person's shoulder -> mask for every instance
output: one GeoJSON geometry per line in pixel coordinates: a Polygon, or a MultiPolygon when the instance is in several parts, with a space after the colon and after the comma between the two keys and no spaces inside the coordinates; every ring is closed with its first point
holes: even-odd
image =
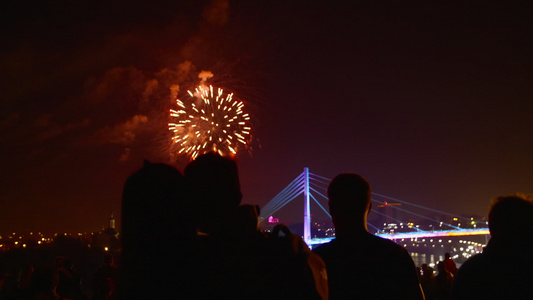
{"type": "Polygon", "coordinates": [[[479,253],[477,254],[476,254],[467,259],[461,266],[462,269],[474,268],[487,264],[487,255],[483,253],[479,253]]]}
{"type": "Polygon", "coordinates": [[[335,238],[329,242],[322,244],[311,250],[320,256],[328,255],[330,253],[335,249],[337,243],[335,238]]]}
{"type": "Polygon", "coordinates": [[[388,251],[386,252],[396,253],[400,255],[409,255],[407,250],[405,248],[391,240],[374,235],[370,234],[366,237],[370,240],[373,247],[382,251],[388,251]]]}
{"type": "Polygon", "coordinates": [[[483,252],[478,254],[474,255],[467,259],[461,266],[458,270],[455,278],[460,280],[464,277],[475,276],[474,273],[479,273],[480,275],[486,272],[485,270],[488,266],[487,256],[483,252]]]}
{"type": "Polygon", "coordinates": [[[494,287],[494,283],[491,279],[491,275],[492,271],[488,268],[486,255],[482,253],[479,253],[466,260],[460,267],[454,277],[452,288],[453,299],[486,299],[491,296],[491,291],[494,287]]]}
{"type": "MultiPolygon", "coordinates": [[[[476,282],[487,276],[490,272],[490,268],[487,263],[487,258],[485,254],[479,253],[468,258],[460,267],[454,277],[454,280],[456,287],[460,286],[464,283],[474,281],[476,282]]],[[[471,283],[466,285],[472,285],[471,283]]]]}
{"type": "Polygon", "coordinates": [[[403,254],[408,253],[406,249],[391,240],[387,239],[368,233],[364,233],[346,237],[334,239],[327,243],[321,245],[312,250],[315,252],[320,253],[331,252],[338,248],[361,248],[361,245],[365,245],[366,250],[367,249],[386,250],[394,252],[403,253],[403,254]]]}

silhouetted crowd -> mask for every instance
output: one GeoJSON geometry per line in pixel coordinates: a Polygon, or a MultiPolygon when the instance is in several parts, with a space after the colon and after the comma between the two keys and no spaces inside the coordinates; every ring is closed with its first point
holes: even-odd
{"type": "Polygon", "coordinates": [[[457,271],[456,265],[449,253],[445,253],[445,260],[437,262],[437,268],[438,272],[435,276],[435,270],[427,264],[423,264],[419,270],[419,278],[426,300],[432,300],[451,299],[453,282],[454,276],[457,271]]]}
{"type": "Polygon", "coordinates": [[[491,203],[489,215],[490,240],[483,252],[468,259],[458,270],[449,254],[437,266],[437,273],[427,265],[417,268],[406,249],[389,240],[370,234],[367,229],[367,217],[372,207],[370,199],[371,187],[364,177],[353,173],[342,173],[334,178],[328,188],[329,208],[336,231],[336,239],[311,251],[301,237],[292,233],[285,225],[278,225],[268,234],[259,229],[259,206],[241,204],[242,197],[237,165],[233,159],[212,152],[200,156],[188,164],[183,173],[169,165],[145,161],[142,168],[129,177],[124,186],[122,202],[122,247],[120,266],[115,266],[111,255],[106,255],[102,265],[91,279],[91,298],[80,291],[79,278],[68,259],[57,258],[54,266],[29,267],[20,272],[16,286],[1,289],[4,278],[0,277],[0,299],[293,299],[533,299],[533,254],[533,198],[520,194],[496,198],[491,203]]]}
{"type": "MultiPolygon", "coordinates": [[[[60,256],[55,258],[54,264],[33,266],[33,264],[26,264],[15,274],[4,274],[0,278],[0,299],[4,300],[62,299],[83,300],[87,300],[91,299],[81,288],[82,276],[76,269],[70,259],[60,256]]],[[[106,254],[102,264],[89,280],[91,284],[92,299],[96,300],[105,299],[113,299],[110,295],[117,289],[116,285],[119,281],[119,270],[113,263],[113,258],[111,254],[106,254]]]]}

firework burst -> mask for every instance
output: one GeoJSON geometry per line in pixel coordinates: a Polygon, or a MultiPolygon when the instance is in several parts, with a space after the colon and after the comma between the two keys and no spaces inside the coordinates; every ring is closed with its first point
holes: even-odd
{"type": "Polygon", "coordinates": [[[195,93],[187,91],[189,96],[187,100],[176,100],[178,110],[170,109],[170,115],[173,122],[169,123],[169,130],[174,133],[172,139],[178,155],[186,155],[193,159],[200,154],[214,151],[224,155],[235,155],[239,149],[247,147],[250,140],[250,135],[249,114],[243,112],[244,103],[233,99],[233,93],[225,95],[221,88],[200,86],[195,89],[195,93]]]}

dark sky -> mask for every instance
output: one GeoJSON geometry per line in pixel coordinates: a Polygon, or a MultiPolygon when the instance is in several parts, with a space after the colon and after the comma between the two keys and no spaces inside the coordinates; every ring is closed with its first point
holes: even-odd
{"type": "MultiPolygon", "coordinates": [[[[254,141],[249,152],[240,152],[238,158],[244,198],[243,202],[264,205],[307,167],[314,173],[330,178],[341,172],[359,172],[370,181],[375,192],[448,212],[485,215],[490,197],[517,192],[533,193],[533,113],[531,64],[532,8],[529,1],[439,1],[421,2],[375,1],[152,1],[142,5],[127,1],[60,1],[3,1],[0,5],[0,91],[0,148],[3,164],[0,180],[0,233],[37,231],[46,232],[98,231],[104,226],[111,211],[119,216],[122,187],[127,176],[141,167],[142,159],[171,163],[182,170],[186,160],[169,154],[168,109],[175,104],[171,93],[179,88],[179,95],[201,82],[197,74],[205,70],[215,75],[207,82],[236,93],[252,116],[254,141]]],[[[279,214],[284,218],[303,214],[300,203],[279,214]]]]}

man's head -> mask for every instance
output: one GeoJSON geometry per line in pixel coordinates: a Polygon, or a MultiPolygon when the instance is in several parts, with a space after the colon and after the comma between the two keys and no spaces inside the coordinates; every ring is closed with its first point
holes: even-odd
{"type": "Polygon", "coordinates": [[[242,197],[237,165],[235,161],[228,157],[223,157],[216,153],[207,153],[200,156],[186,166],[184,173],[189,195],[189,197],[198,208],[198,217],[199,221],[208,227],[212,227],[208,223],[216,223],[218,218],[222,218],[226,215],[233,212],[240,204],[242,197]]]}
{"type": "Polygon", "coordinates": [[[525,233],[533,234],[533,197],[523,194],[515,194],[517,195],[501,196],[494,199],[491,202],[489,214],[489,228],[492,236],[507,235],[519,235],[525,233]]]}
{"type": "Polygon", "coordinates": [[[370,197],[371,187],[367,180],[363,177],[357,174],[349,173],[343,173],[345,174],[340,174],[333,179],[328,188],[328,194],[330,211],[336,227],[341,223],[346,223],[352,220],[364,221],[366,227],[366,216],[371,207],[370,197]]]}
{"type": "Polygon", "coordinates": [[[170,234],[192,234],[194,226],[189,217],[191,213],[191,207],[184,193],[183,177],[179,171],[170,165],[145,161],[142,168],[129,177],[124,185],[122,203],[122,229],[124,237],[128,240],[131,238],[140,241],[166,237],[170,234]]]}

